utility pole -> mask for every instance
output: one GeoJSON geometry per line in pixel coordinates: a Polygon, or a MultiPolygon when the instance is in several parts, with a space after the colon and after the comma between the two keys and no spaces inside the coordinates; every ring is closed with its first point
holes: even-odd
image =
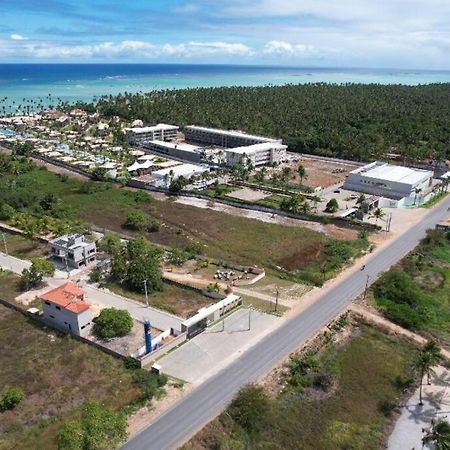
{"type": "Polygon", "coordinates": [[[368,288],[369,281],[370,277],[370,275],[366,275],[366,282],[363,296],[363,300],[365,300],[368,288]]]}
{"type": "Polygon", "coordinates": [[[275,308],[275,312],[277,312],[279,297],[279,289],[277,285],[276,290],[276,295],[275,308]]]}
{"type": "Polygon", "coordinates": [[[6,233],[2,232],[2,235],[4,246],[6,256],[8,256],[7,244],[5,236],[5,234],[6,233]]]}
{"type": "Polygon", "coordinates": [[[144,283],[145,296],[146,302],[146,306],[149,307],[148,296],[147,284],[147,280],[146,279],[142,282],[144,283]]]}
{"type": "Polygon", "coordinates": [[[251,329],[251,309],[249,309],[248,324],[248,331],[252,330],[251,329]]]}

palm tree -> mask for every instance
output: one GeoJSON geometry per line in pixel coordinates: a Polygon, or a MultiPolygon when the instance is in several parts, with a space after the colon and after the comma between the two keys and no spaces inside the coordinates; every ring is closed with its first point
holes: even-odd
{"type": "Polygon", "coordinates": [[[443,359],[440,348],[432,341],[428,341],[420,351],[415,359],[413,363],[415,369],[419,372],[420,376],[419,393],[419,404],[423,406],[422,392],[423,378],[426,374],[428,381],[434,373],[433,368],[443,359]]]}
{"type": "Polygon", "coordinates": [[[385,213],[380,208],[376,208],[372,215],[376,220],[376,225],[378,221],[378,220],[383,218],[385,215],[385,213]]]}
{"type": "Polygon", "coordinates": [[[434,423],[430,430],[429,429],[422,439],[423,444],[433,444],[433,448],[436,450],[450,450],[450,425],[447,421],[443,419],[439,419],[436,423],[434,423]]]}
{"type": "Polygon", "coordinates": [[[297,174],[299,175],[300,179],[300,183],[303,184],[303,180],[308,178],[308,176],[305,167],[301,164],[300,164],[297,169],[297,174]]]}

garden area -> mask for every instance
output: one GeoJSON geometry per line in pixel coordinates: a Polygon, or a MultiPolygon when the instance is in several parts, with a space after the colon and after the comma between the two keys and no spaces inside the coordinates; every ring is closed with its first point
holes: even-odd
{"type": "Polygon", "coordinates": [[[399,339],[386,336],[375,329],[365,325],[357,324],[351,329],[349,337],[337,344],[331,343],[321,350],[291,355],[290,359],[283,368],[260,385],[253,385],[243,388],[226,411],[209,424],[184,446],[183,450],[245,448],[252,449],[263,448],[304,449],[380,449],[384,440],[384,430],[404,391],[415,379],[411,364],[416,351],[413,345],[399,339]]]}

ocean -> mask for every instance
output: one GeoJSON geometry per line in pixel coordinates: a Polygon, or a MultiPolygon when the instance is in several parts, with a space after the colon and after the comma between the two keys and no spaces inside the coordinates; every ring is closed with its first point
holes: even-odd
{"type": "Polygon", "coordinates": [[[450,71],[367,69],[317,68],[274,67],[225,65],[139,64],[0,64],[0,114],[15,112],[20,108],[25,111],[24,105],[29,105],[32,110],[37,104],[56,105],[59,100],[73,102],[77,100],[89,101],[101,95],[113,95],[125,92],[147,92],[152,90],[203,87],[228,86],[255,86],[312,83],[322,82],[331,83],[367,83],[416,85],[421,84],[450,82],[450,71]]]}

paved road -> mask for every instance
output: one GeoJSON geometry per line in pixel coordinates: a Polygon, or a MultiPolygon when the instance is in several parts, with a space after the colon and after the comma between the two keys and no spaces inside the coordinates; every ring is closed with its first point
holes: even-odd
{"type": "Polygon", "coordinates": [[[133,439],[124,445],[124,450],[167,450],[176,448],[187,440],[206,423],[222,411],[231,400],[240,387],[267,373],[284,357],[293,351],[348,306],[348,304],[364,290],[368,273],[371,277],[371,281],[414,248],[427,230],[445,217],[450,206],[450,198],[448,198],[434,209],[418,224],[406,232],[381,251],[376,253],[366,265],[366,270],[352,274],[321,297],[304,312],[288,321],[284,326],[276,330],[245,353],[235,362],[201,385],[159,417],[133,439]]]}
{"type": "Polygon", "coordinates": [[[183,319],[169,313],[154,308],[148,307],[141,303],[104,290],[98,289],[82,280],[79,285],[86,293],[87,300],[101,305],[107,307],[114,307],[120,309],[124,309],[128,310],[131,316],[135,319],[143,322],[147,319],[151,321],[152,326],[163,331],[172,328],[179,330],[181,330],[181,323],[183,319]]]}

